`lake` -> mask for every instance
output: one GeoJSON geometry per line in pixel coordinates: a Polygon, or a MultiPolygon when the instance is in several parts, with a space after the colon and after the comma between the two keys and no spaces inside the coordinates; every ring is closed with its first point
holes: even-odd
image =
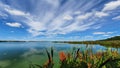
{"type": "MultiPolygon", "coordinates": [[[[80,50],[92,49],[93,53],[95,52],[107,50],[106,49],[116,50],[120,52],[120,49],[118,48],[113,48],[97,45],[92,45],[80,44],[76,44],[60,43],[44,42],[0,42],[0,68],[29,68],[29,64],[31,64],[31,63],[43,65],[45,62],[46,60],[47,62],[47,55],[45,50],[46,48],[49,52],[51,47],[54,49],[54,60],[55,58],[54,62],[57,63],[59,63],[59,59],[58,54],[60,51],[68,52],[72,52],[73,48],[74,49],[80,48],[80,50]]],[[[57,67],[60,65],[55,65],[55,67],[57,67]]]]}

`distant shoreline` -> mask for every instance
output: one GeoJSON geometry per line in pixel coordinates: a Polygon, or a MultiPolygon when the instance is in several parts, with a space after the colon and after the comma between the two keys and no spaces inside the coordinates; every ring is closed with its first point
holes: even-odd
{"type": "Polygon", "coordinates": [[[19,40],[21,41],[17,40],[0,40],[0,42],[45,42],[43,41],[23,41],[19,40]]]}

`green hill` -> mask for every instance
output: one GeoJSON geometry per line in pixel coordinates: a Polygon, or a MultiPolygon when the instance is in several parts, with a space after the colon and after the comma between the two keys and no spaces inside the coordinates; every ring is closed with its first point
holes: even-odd
{"type": "Polygon", "coordinates": [[[103,40],[106,41],[116,40],[120,40],[120,36],[116,36],[109,38],[103,40]]]}

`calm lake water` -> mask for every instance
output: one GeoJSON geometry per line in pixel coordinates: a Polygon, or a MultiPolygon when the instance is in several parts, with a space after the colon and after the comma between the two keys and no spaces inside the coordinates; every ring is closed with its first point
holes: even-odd
{"type": "MultiPolygon", "coordinates": [[[[73,48],[81,48],[81,50],[85,50],[90,48],[94,51],[92,52],[103,51],[109,48],[107,47],[106,47],[98,45],[92,45],[78,44],[74,44],[60,43],[44,42],[0,42],[0,68],[30,68],[28,67],[30,63],[38,64],[43,65],[47,59],[47,55],[45,51],[45,49],[48,49],[48,52],[52,46],[54,50],[54,60],[55,58],[54,62],[59,63],[59,62],[58,58],[59,60],[58,53],[59,51],[70,52],[72,52],[73,48]]],[[[120,53],[120,49],[119,48],[115,49],[117,48],[110,48],[113,50],[118,50],[120,53]]],[[[60,65],[58,65],[53,66],[56,67],[60,65]]]]}

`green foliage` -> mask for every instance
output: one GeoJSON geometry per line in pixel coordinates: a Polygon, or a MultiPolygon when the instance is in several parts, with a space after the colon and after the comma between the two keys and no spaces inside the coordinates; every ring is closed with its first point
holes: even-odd
{"type": "MultiPolygon", "coordinates": [[[[68,53],[62,52],[58,55],[61,55],[59,56],[60,60],[60,67],[58,68],[120,68],[120,54],[116,51],[112,51],[110,48],[103,52],[100,52],[94,53],[90,50],[92,49],[86,49],[88,50],[81,51],[81,49],[77,49],[77,51],[74,47],[73,49],[73,52],[72,53],[68,53]]],[[[51,53],[49,53],[46,49],[47,57],[48,55],[48,60],[47,64],[43,65],[44,66],[41,66],[37,64],[31,64],[30,63],[29,68],[53,68],[55,63],[53,63],[53,54],[54,56],[53,51],[53,50],[51,47],[51,53]]]]}
{"type": "Polygon", "coordinates": [[[120,40],[120,36],[115,36],[107,39],[103,39],[108,41],[111,40],[120,40]]]}

